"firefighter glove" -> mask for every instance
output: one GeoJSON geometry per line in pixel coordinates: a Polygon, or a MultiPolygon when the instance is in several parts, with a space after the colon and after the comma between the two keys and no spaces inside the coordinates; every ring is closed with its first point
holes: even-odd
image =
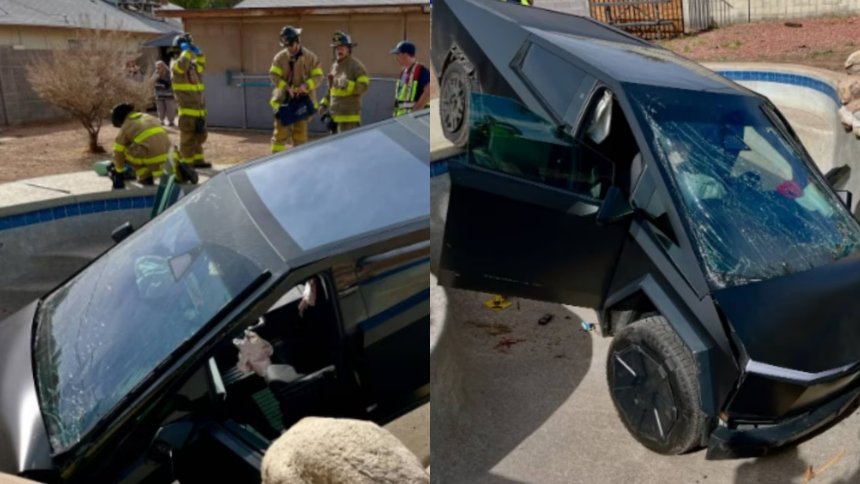
{"type": "Polygon", "coordinates": [[[195,55],[199,55],[201,51],[200,50],[198,46],[194,45],[192,47],[191,45],[191,50],[195,55]]]}
{"type": "Polygon", "coordinates": [[[189,50],[190,46],[187,42],[183,42],[180,44],[180,48],[182,51],[189,50]]]}

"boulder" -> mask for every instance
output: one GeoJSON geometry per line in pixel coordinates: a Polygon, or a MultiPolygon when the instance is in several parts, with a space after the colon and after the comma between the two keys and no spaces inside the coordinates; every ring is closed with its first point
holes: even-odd
{"type": "Polygon", "coordinates": [[[860,77],[847,77],[839,83],[837,89],[838,97],[843,104],[847,104],[855,100],[860,99],[860,77]]]}
{"type": "Polygon", "coordinates": [[[839,115],[841,123],[846,130],[849,131],[852,129],[854,117],[852,112],[850,112],[846,106],[842,106],[839,110],[839,115]]]}
{"type": "Polygon", "coordinates": [[[347,419],[335,419],[310,417],[300,421],[277,439],[267,451],[262,461],[262,484],[430,484],[430,478],[418,458],[388,431],[371,422],[347,419]]]}
{"type": "Polygon", "coordinates": [[[856,51],[849,56],[844,65],[845,70],[850,74],[860,74],[860,51],[856,51]]]}

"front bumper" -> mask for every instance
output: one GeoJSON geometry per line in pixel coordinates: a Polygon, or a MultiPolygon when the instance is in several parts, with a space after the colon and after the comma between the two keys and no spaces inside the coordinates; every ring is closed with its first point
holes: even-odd
{"type": "Polygon", "coordinates": [[[713,460],[758,457],[765,455],[771,450],[799,439],[827,425],[840,416],[850,407],[854,404],[860,394],[860,388],[855,387],[841,395],[803,414],[764,428],[755,428],[735,429],[719,426],[711,433],[708,445],[706,460],[713,460]]]}

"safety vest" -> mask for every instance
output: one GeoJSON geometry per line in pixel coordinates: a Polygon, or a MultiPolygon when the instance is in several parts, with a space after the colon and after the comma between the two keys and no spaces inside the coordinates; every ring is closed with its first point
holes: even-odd
{"type": "MultiPolygon", "coordinates": [[[[415,61],[408,74],[404,85],[402,73],[398,79],[395,92],[395,105],[394,116],[397,117],[411,112],[416,108],[415,104],[418,87],[418,82],[423,66],[419,63],[415,61]]],[[[418,108],[429,107],[429,104],[418,108]]]]}

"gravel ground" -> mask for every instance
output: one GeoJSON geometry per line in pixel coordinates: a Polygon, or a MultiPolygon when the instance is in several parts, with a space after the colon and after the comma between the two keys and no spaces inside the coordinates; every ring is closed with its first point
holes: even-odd
{"type": "MultiPolygon", "coordinates": [[[[0,152],[3,156],[0,160],[0,183],[42,176],[89,170],[94,162],[110,158],[110,153],[95,155],[85,153],[86,133],[76,121],[0,129],[0,152]]],[[[270,134],[263,132],[219,130],[211,130],[204,148],[209,162],[216,164],[233,164],[249,161],[269,154],[270,134]]],[[[108,123],[101,130],[99,138],[102,145],[109,151],[118,130],[108,123]]],[[[167,128],[173,142],[178,145],[180,132],[175,128],[167,128]]]]}
{"type": "Polygon", "coordinates": [[[842,72],[844,62],[851,53],[860,49],[860,17],[834,17],[802,20],[796,19],[733,25],[694,35],[657,43],[680,54],[697,61],[741,62],[750,61],[793,63],[828,69],[842,72]],[[786,23],[800,24],[802,27],[788,27],[786,23]]]}

